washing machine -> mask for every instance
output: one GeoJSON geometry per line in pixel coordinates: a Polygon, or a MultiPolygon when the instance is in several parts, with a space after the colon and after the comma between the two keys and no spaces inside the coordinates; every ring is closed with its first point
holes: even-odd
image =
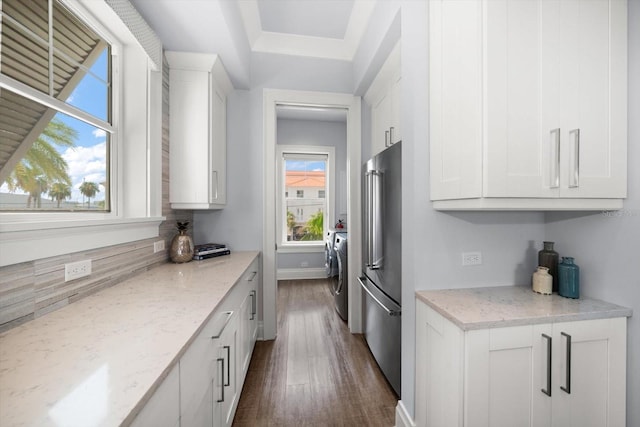
{"type": "Polygon", "coordinates": [[[335,244],[334,246],[336,254],[338,267],[338,274],[337,279],[333,283],[333,291],[335,302],[336,310],[342,319],[346,321],[348,316],[348,279],[347,246],[348,236],[346,232],[335,232],[335,244]]]}
{"type": "Polygon", "coordinates": [[[326,234],[325,239],[325,265],[326,277],[330,280],[337,279],[338,273],[338,263],[335,250],[335,239],[336,231],[333,229],[329,229],[326,234]]]}

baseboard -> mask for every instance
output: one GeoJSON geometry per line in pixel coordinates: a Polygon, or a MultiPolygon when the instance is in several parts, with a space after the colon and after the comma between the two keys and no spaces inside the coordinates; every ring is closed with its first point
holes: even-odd
{"type": "Polygon", "coordinates": [[[396,412],[395,427],[416,427],[415,423],[412,419],[402,401],[403,400],[399,400],[396,408],[396,412]]]}
{"type": "Polygon", "coordinates": [[[280,280],[313,279],[321,279],[326,278],[326,269],[323,267],[319,268],[285,268],[277,270],[277,279],[280,280]]]}

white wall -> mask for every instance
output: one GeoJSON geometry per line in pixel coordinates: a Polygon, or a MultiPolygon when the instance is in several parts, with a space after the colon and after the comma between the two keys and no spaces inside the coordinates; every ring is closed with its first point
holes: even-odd
{"type": "Polygon", "coordinates": [[[221,211],[194,211],[194,243],[198,244],[211,242],[227,244],[232,251],[245,250],[260,250],[262,246],[262,215],[263,193],[262,189],[263,173],[263,154],[261,144],[257,144],[252,139],[249,125],[253,114],[250,104],[250,92],[242,90],[237,90],[232,92],[228,98],[227,115],[227,206],[221,211]]]}
{"type": "MultiPolygon", "coordinates": [[[[347,204],[347,184],[346,180],[347,160],[347,130],[345,122],[332,122],[309,120],[278,119],[277,126],[277,144],[284,145],[298,145],[331,146],[335,147],[335,177],[336,181],[335,190],[335,206],[333,218],[338,219],[346,216],[347,204]]],[[[323,251],[312,253],[287,253],[278,254],[278,268],[301,268],[301,262],[308,262],[308,268],[324,268],[325,258],[323,251]]],[[[335,224],[329,224],[330,228],[335,224]]]]}
{"type": "Polygon", "coordinates": [[[585,214],[572,214],[550,213],[546,215],[546,238],[556,242],[556,247],[561,256],[573,256],[580,268],[580,281],[581,295],[601,299],[631,308],[635,311],[628,321],[627,384],[627,426],[640,426],[640,330],[640,171],[637,167],[640,163],[640,70],[640,1],[628,1],[628,26],[629,32],[628,59],[629,63],[628,74],[628,197],[624,204],[624,209],[609,216],[602,213],[585,214]]]}

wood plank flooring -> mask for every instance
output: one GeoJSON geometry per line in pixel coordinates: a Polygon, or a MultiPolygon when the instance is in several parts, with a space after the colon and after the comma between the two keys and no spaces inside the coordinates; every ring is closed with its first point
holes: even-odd
{"type": "Polygon", "coordinates": [[[381,373],[369,351],[362,335],[353,335],[335,311],[327,280],[289,280],[278,282],[278,328],[276,341],[257,341],[233,425],[238,427],[251,426],[347,426],[388,427],[394,425],[397,397],[381,373]]]}

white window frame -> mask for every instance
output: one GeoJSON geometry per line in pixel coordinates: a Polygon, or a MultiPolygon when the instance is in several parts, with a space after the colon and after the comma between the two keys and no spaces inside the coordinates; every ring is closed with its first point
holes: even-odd
{"type": "MultiPolygon", "coordinates": [[[[42,212],[24,213],[0,212],[0,266],[7,265],[157,237],[160,223],[165,219],[162,215],[161,161],[162,145],[162,70],[154,65],[137,39],[108,4],[103,1],[84,2],[77,0],[62,0],[63,4],[111,45],[113,54],[112,73],[113,94],[112,103],[113,112],[110,165],[111,191],[111,212],[42,212]]],[[[0,75],[0,87],[18,88],[20,94],[42,103],[43,98],[24,85],[17,85],[10,79],[0,75]]],[[[68,112],[74,108],[65,105],[50,105],[68,112]]],[[[47,99],[48,103],[55,104],[56,100],[47,99]]]]}
{"type": "Polygon", "coordinates": [[[286,202],[284,196],[285,175],[284,164],[284,154],[317,155],[322,155],[326,156],[327,160],[325,183],[326,186],[325,193],[326,210],[327,214],[323,222],[323,237],[334,222],[335,200],[335,147],[329,146],[294,145],[277,145],[276,151],[277,189],[276,229],[278,252],[283,253],[318,252],[324,251],[324,240],[311,242],[287,242],[286,237],[286,202]]]}

